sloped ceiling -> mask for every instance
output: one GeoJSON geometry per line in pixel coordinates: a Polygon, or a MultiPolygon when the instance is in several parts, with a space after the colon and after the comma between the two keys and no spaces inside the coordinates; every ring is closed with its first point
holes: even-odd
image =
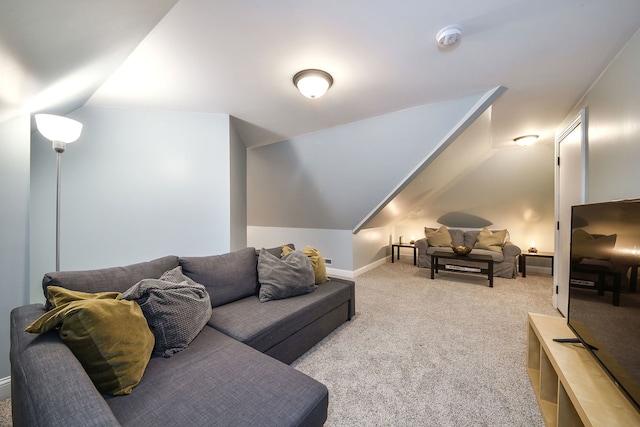
{"type": "Polygon", "coordinates": [[[65,114],[83,105],[89,98],[120,65],[178,0],[138,0],[80,1],[58,0],[37,1],[3,0],[0,4],[0,123],[20,113],[45,112],[65,114]]]}
{"type": "Polygon", "coordinates": [[[534,132],[549,140],[557,125],[640,26],[640,4],[635,0],[562,0],[408,1],[328,0],[320,3],[285,0],[254,2],[231,0],[94,0],[90,1],[60,0],[35,1],[5,0],[0,4],[0,63],[2,69],[0,114],[16,108],[22,111],[65,111],[81,105],[88,99],[89,105],[177,110],[229,114],[237,119],[238,133],[249,148],[396,111],[477,93],[502,84],[510,90],[493,108],[492,137],[495,145],[512,144],[513,137],[534,132]],[[321,68],[331,73],[336,81],[327,96],[312,101],[302,97],[292,85],[292,76],[303,68],[321,68]],[[434,38],[440,28],[455,23],[463,27],[463,41],[452,49],[438,49],[434,38]]]}

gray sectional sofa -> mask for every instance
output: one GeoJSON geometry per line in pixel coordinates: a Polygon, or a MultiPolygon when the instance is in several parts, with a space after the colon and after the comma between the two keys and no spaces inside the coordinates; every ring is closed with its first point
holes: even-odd
{"type": "MultiPolygon", "coordinates": [[[[430,245],[428,237],[416,240],[415,245],[418,251],[418,267],[427,268],[431,268],[431,254],[436,251],[441,251],[453,253],[451,246],[467,246],[472,248],[473,253],[489,255],[493,258],[494,264],[494,276],[506,278],[515,278],[517,274],[517,261],[521,251],[519,247],[509,241],[505,241],[498,250],[492,250],[473,248],[476,244],[480,230],[466,230],[450,228],[448,230],[451,239],[450,244],[443,246],[438,246],[430,245]]],[[[476,266],[473,262],[457,261],[457,265],[476,266]]],[[[427,229],[427,231],[436,231],[436,229],[427,229]]]]}
{"type": "MultiPolygon", "coordinates": [[[[46,296],[49,285],[91,293],[107,291],[123,292],[141,280],[160,277],[167,271],[181,265],[184,274],[204,286],[211,296],[212,314],[207,324],[187,348],[168,357],[151,357],[139,384],[128,395],[116,396],[100,394],[78,360],[55,331],[38,335],[25,332],[25,328],[47,311],[44,304],[33,304],[15,308],[11,314],[11,379],[14,426],[149,426],[170,425],[195,426],[321,426],[327,418],[328,390],[324,385],[287,365],[355,314],[354,282],[336,278],[320,285],[312,293],[263,303],[258,300],[257,253],[253,247],[230,253],[207,257],[165,257],[139,264],[98,270],[48,273],[42,281],[46,296]]],[[[280,248],[273,248],[271,252],[279,255],[280,248]]]]}

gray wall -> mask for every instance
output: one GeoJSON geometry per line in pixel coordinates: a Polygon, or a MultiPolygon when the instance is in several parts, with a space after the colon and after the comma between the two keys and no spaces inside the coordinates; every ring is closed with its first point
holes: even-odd
{"type": "MultiPolygon", "coordinates": [[[[83,133],[78,141],[68,145],[62,157],[61,246],[61,270],[96,268],[130,264],[170,254],[181,255],[206,255],[227,252],[231,247],[231,145],[229,131],[229,116],[224,115],[84,107],[68,116],[84,123],[83,133]]],[[[43,274],[55,269],[55,156],[50,143],[35,132],[32,143],[31,172],[31,298],[35,301],[43,300],[40,282],[43,274]]],[[[234,187],[241,186],[234,175],[234,187]]]]}
{"type": "MultiPolygon", "coordinates": [[[[9,351],[10,346],[9,321],[9,314],[12,308],[28,303],[28,248],[29,190],[30,118],[28,114],[24,114],[0,124],[0,199],[2,204],[0,211],[0,269],[3,273],[0,288],[2,295],[0,299],[0,312],[2,316],[0,323],[0,381],[10,376],[9,351]]],[[[9,390],[8,386],[0,386],[0,398],[8,397],[9,390]]]]}
{"type": "Polygon", "coordinates": [[[353,229],[415,168],[422,162],[484,94],[482,93],[466,97],[423,106],[361,121],[270,145],[255,148],[248,150],[248,224],[254,226],[330,229],[353,229]]]}

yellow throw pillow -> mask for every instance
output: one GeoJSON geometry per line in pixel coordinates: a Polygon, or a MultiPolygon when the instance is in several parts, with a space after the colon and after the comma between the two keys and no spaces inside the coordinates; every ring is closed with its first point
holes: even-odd
{"type": "Polygon", "coordinates": [[[120,294],[116,292],[95,294],[93,299],[89,293],[77,292],[54,286],[48,286],[48,301],[60,303],[31,324],[25,331],[33,333],[45,333],[60,325],[59,335],[80,362],[100,393],[115,395],[130,394],[132,389],[140,382],[150,358],[154,345],[154,337],[138,304],[133,301],[119,300],[120,294]]]}
{"type": "MultiPolygon", "coordinates": [[[[323,258],[320,252],[316,249],[310,246],[305,246],[302,251],[310,260],[314,271],[315,280],[315,284],[321,284],[327,282],[329,279],[326,270],[326,266],[323,258]]],[[[282,255],[283,257],[294,250],[284,244],[282,247],[282,255]]]]}
{"type": "Polygon", "coordinates": [[[478,249],[482,249],[489,250],[497,252],[502,253],[502,247],[503,247],[507,237],[507,230],[500,230],[493,232],[487,229],[488,228],[483,228],[478,234],[474,248],[478,249]]]}
{"type": "Polygon", "coordinates": [[[450,247],[452,243],[451,236],[446,226],[441,226],[435,233],[431,233],[426,236],[429,246],[444,247],[450,247]]]}

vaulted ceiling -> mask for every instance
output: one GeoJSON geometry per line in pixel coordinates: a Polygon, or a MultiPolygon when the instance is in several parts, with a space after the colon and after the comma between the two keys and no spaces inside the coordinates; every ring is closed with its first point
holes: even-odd
{"type": "Polygon", "coordinates": [[[635,0],[514,0],[404,1],[328,0],[323,2],[280,0],[266,2],[230,0],[50,0],[42,1],[2,0],[0,8],[0,122],[20,112],[46,111],[64,113],[84,105],[146,108],[229,114],[237,119],[238,132],[248,147],[266,144],[382,114],[480,92],[501,84],[509,89],[492,108],[492,146],[510,145],[514,137],[529,133],[540,133],[542,143],[552,141],[557,126],[640,26],[640,4],[635,0]],[[321,68],[332,74],[335,83],[326,96],[312,101],[301,96],[292,85],[293,74],[304,68],[321,68]],[[441,49],[436,44],[436,32],[450,23],[463,26],[462,42],[453,48],[441,49]]]}

